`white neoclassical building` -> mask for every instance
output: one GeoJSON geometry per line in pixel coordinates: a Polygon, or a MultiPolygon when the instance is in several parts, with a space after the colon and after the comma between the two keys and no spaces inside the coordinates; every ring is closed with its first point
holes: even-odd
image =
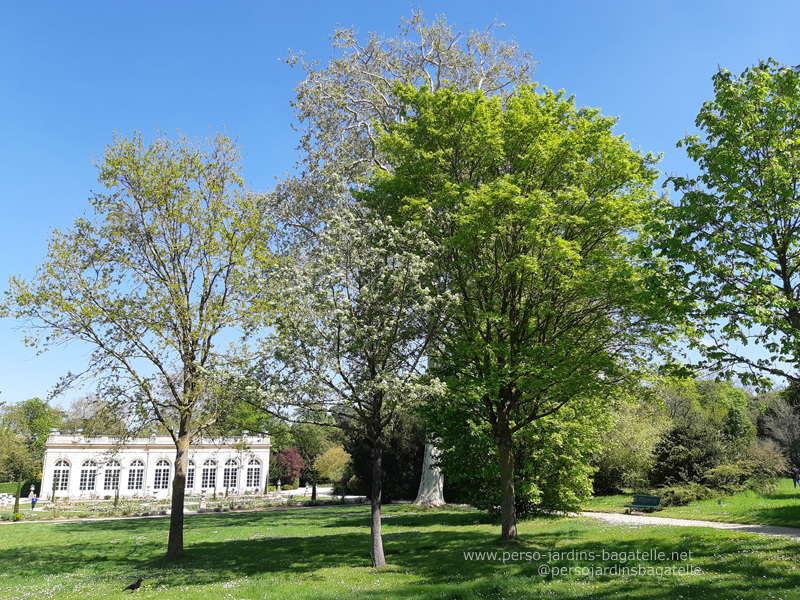
{"type": "MultiPolygon", "coordinates": [[[[122,441],[113,436],[85,437],[80,434],[61,434],[54,431],[47,438],[40,495],[43,498],[89,499],[115,495],[118,488],[121,497],[159,498],[171,498],[176,450],[171,436],[153,436],[122,441]]],[[[241,493],[248,491],[265,491],[268,480],[270,437],[244,435],[236,438],[200,439],[190,446],[187,471],[186,494],[241,493]]]]}

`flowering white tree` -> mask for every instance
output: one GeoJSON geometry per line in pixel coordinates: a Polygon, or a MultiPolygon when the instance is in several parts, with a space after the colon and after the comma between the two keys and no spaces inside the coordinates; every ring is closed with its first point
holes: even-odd
{"type": "Polygon", "coordinates": [[[280,315],[275,324],[275,334],[265,346],[265,374],[271,401],[280,406],[293,405],[308,414],[330,415],[340,427],[358,427],[373,444],[371,533],[373,566],[385,566],[381,532],[381,481],[384,435],[400,408],[435,390],[437,383],[424,380],[425,359],[431,340],[441,325],[449,297],[435,287],[431,265],[424,257],[425,238],[410,223],[398,228],[388,220],[381,221],[364,209],[351,208],[327,219],[326,227],[317,233],[315,245],[302,256],[278,268],[280,315]]]}
{"type": "Polygon", "coordinates": [[[354,28],[337,27],[330,37],[331,55],[327,63],[309,59],[301,52],[292,52],[285,62],[303,71],[303,77],[295,88],[296,96],[292,103],[301,136],[298,148],[301,157],[295,173],[282,178],[271,196],[277,231],[272,241],[295,246],[298,237],[312,236],[317,223],[342,199],[342,190],[360,188],[374,171],[389,168],[380,155],[377,140],[391,125],[402,121],[407,107],[393,90],[397,82],[436,91],[444,87],[460,91],[482,90],[486,95],[509,95],[515,86],[529,83],[535,66],[530,53],[521,50],[514,40],[498,40],[494,33],[504,25],[495,21],[483,29],[468,31],[447,23],[445,15],[436,15],[428,22],[419,9],[412,9],[411,15],[400,22],[397,35],[389,37],[374,32],[362,37],[354,28]]]}

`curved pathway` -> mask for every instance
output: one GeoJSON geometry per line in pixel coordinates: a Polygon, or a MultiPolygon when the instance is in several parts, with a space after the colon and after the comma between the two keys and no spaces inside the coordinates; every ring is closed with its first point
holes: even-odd
{"type": "Polygon", "coordinates": [[[731,530],[769,535],[784,536],[800,541],[800,528],[791,528],[778,526],[741,524],[657,517],[634,514],[625,514],[590,512],[582,512],[583,516],[615,522],[655,525],[666,525],[696,527],[708,527],[718,529],[731,530]]]}

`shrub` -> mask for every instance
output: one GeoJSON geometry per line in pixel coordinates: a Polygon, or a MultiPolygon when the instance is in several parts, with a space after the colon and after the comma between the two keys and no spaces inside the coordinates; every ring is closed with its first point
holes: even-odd
{"type": "Polygon", "coordinates": [[[740,491],[744,489],[743,483],[749,475],[749,471],[738,462],[719,465],[708,471],[704,479],[708,486],[717,490],[730,494],[740,491]]]}
{"type": "Polygon", "coordinates": [[[655,459],[651,474],[651,484],[658,486],[666,486],[701,482],[708,472],[722,462],[723,450],[719,432],[707,423],[685,422],[674,426],[662,436],[654,451],[655,459]]]}
{"type": "Polygon", "coordinates": [[[714,491],[707,487],[696,483],[688,483],[688,484],[659,489],[658,491],[663,497],[661,504],[663,506],[684,506],[694,501],[709,499],[715,497],[714,491]]]}
{"type": "Polygon", "coordinates": [[[759,493],[766,493],[774,490],[779,480],[785,473],[788,467],[786,459],[779,448],[769,443],[753,444],[743,452],[740,459],[732,462],[720,465],[708,471],[704,479],[709,486],[727,493],[732,493],[746,489],[759,493]]]}
{"type": "Polygon", "coordinates": [[[769,443],[762,443],[751,446],[745,453],[741,462],[750,471],[745,484],[747,488],[759,493],[766,493],[774,490],[781,477],[785,476],[788,466],[787,459],[778,447],[769,443]]]}

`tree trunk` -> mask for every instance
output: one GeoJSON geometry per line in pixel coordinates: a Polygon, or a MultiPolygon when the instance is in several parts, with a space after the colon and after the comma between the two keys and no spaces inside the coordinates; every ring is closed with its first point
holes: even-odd
{"type": "Polygon", "coordinates": [[[188,462],[189,440],[188,434],[182,433],[178,438],[176,445],[175,475],[173,481],[169,536],[167,551],[167,558],[182,558],[184,554],[183,532],[185,496],[186,472],[188,462]]]}
{"type": "Polygon", "coordinates": [[[501,481],[501,514],[502,530],[501,537],[504,539],[515,539],[517,535],[515,504],[513,451],[511,443],[501,443],[499,446],[499,454],[501,481]]]}
{"type": "Polygon", "coordinates": [[[19,506],[21,491],[23,483],[24,482],[20,481],[19,480],[15,497],[15,503],[13,511],[13,514],[18,514],[20,509],[19,510],[19,506]]]}
{"type": "Polygon", "coordinates": [[[514,476],[513,439],[510,428],[507,413],[499,411],[494,429],[495,439],[499,452],[499,461],[501,481],[501,507],[502,539],[516,539],[517,533],[515,503],[514,476]]]}
{"type": "Polygon", "coordinates": [[[316,502],[317,498],[317,475],[316,470],[312,468],[312,493],[311,500],[312,502],[316,502]]]}
{"type": "Polygon", "coordinates": [[[371,555],[373,567],[382,567],[386,566],[385,556],[383,551],[381,521],[381,494],[382,472],[382,440],[379,435],[375,440],[373,448],[373,472],[371,494],[371,555]]]}
{"type": "Polygon", "coordinates": [[[432,444],[426,444],[425,447],[421,481],[418,494],[413,504],[418,505],[436,507],[443,506],[445,503],[443,496],[443,477],[440,468],[432,463],[441,453],[440,449],[432,444]]]}

